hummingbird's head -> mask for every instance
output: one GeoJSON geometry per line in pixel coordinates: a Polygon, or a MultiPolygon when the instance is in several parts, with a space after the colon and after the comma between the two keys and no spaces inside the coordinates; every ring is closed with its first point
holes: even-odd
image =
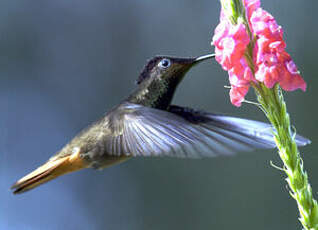
{"type": "Polygon", "coordinates": [[[183,58],[164,56],[157,56],[149,60],[145,66],[143,70],[136,81],[139,87],[137,89],[130,97],[129,100],[134,103],[141,104],[154,107],[161,109],[165,109],[170,104],[173,97],[175,91],[178,85],[188,70],[196,64],[200,62],[214,57],[214,53],[209,55],[206,55],[195,58],[183,58]]]}
{"type": "Polygon", "coordinates": [[[164,56],[157,56],[149,60],[143,69],[136,82],[138,85],[145,81],[157,80],[161,80],[168,83],[168,84],[173,82],[177,83],[180,82],[185,74],[191,67],[200,62],[214,57],[214,54],[200,56],[196,58],[184,58],[164,56]]]}

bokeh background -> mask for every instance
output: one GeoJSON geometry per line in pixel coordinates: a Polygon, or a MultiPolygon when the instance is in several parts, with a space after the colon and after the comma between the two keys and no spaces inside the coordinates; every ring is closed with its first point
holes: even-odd
{"type": "MultiPolygon", "coordinates": [[[[134,82],[147,59],[158,54],[182,56],[195,56],[212,52],[210,40],[218,20],[220,6],[218,0],[163,0],[159,1],[137,0],[108,1],[104,0],[87,1],[83,0],[27,1],[3,0],[0,4],[0,230],[113,229],[186,229],[300,229],[296,204],[288,194],[283,174],[269,165],[270,161],[282,165],[275,150],[258,151],[253,153],[244,153],[236,156],[201,160],[159,159],[135,159],[102,171],[86,170],[62,177],[22,195],[12,195],[9,188],[15,180],[37,167],[58,150],[79,131],[101,116],[128,95],[135,86],[134,82]]],[[[263,7],[272,13],[280,24],[284,26],[288,48],[308,84],[308,91],[304,93],[299,91],[285,94],[292,120],[298,131],[312,140],[311,145],[301,149],[304,160],[316,198],[318,198],[318,179],[317,88],[317,16],[318,2],[314,0],[267,0],[262,3],[263,7]]],[[[190,71],[176,93],[174,103],[206,110],[261,120],[266,120],[256,106],[245,104],[239,110],[230,104],[227,90],[223,86],[228,84],[226,73],[212,60],[197,66],[190,71]]],[[[248,98],[254,101],[253,93],[248,98]]]]}

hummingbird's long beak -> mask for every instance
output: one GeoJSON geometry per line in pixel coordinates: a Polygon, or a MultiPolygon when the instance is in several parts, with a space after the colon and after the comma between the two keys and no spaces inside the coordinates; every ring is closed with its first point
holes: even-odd
{"type": "Polygon", "coordinates": [[[196,58],[195,57],[194,63],[196,64],[205,60],[210,59],[215,57],[215,54],[210,54],[206,55],[200,56],[196,58]]]}

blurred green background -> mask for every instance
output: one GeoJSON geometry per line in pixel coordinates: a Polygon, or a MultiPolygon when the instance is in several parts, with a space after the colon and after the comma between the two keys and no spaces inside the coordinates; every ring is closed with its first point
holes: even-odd
{"type": "MultiPolygon", "coordinates": [[[[195,56],[214,52],[209,43],[218,20],[220,6],[217,0],[171,0],[151,1],[147,0],[91,1],[80,0],[30,1],[4,0],[0,5],[0,230],[108,229],[149,229],[153,230],[174,229],[302,229],[297,219],[298,215],[295,201],[289,196],[283,174],[269,165],[271,160],[278,165],[282,165],[275,150],[258,151],[253,153],[245,153],[232,157],[197,160],[186,160],[162,158],[137,158],[102,171],[86,170],[62,177],[25,194],[14,197],[9,189],[13,182],[45,161],[77,133],[127,96],[135,86],[134,82],[147,59],[158,54],[181,56],[195,56]]],[[[314,0],[301,1],[297,0],[282,1],[266,0],[261,5],[275,16],[279,24],[284,26],[288,49],[309,85],[306,93],[299,91],[285,94],[292,121],[298,132],[312,140],[312,145],[300,149],[316,198],[318,194],[317,111],[317,54],[317,16],[318,2],[314,0]]],[[[264,115],[253,105],[244,104],[239,110],[230,104],[227,90],[223,86],[228,85],[227,74],[213,61],[201,64],[192,69],[180,86],[174,100],[175,104],[265,121],[264,115]]],[[[251,92],[247,99],[256,100],[251,92]]]]}

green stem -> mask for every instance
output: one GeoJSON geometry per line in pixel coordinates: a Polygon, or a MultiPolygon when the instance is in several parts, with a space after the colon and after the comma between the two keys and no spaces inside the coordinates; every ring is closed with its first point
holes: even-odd
{"type": "Polygon", "coordinates": [[[303,226],[307,230],[318,230],[318,207],[317,202],[313,197],[311,187],[308,180],[308,176],[303,167],[303,161],[300,156],[295,140],[295,133],[291,132],[290,120],[282,93],[278,85],[271,89],[267,88],[261,82],[261,84],[253,86],[257,95],[257,97],[268,119],[272,124],[276,131],[274,135],[277,146],[279,150],[279,155],[284,164],[284,170],[287,175],[286,181],[287,181],[291,190],[290,193],[297,203],[300,215],[299,219],[303,226]]]}

